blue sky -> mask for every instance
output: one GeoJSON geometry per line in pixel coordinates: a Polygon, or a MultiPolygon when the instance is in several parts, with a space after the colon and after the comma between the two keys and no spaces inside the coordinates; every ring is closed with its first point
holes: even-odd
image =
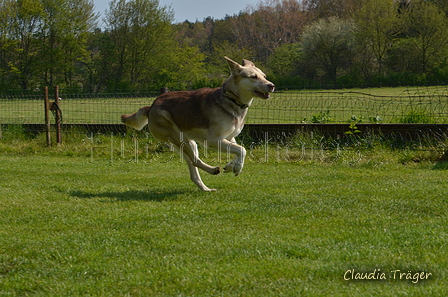
{"type": "MultiPolygon", "coordinates": [[[[197,20],[201,21],[206,17],[210,16],[216,19],[222,19],[226,14],[231,15],[236,14],[245,9],[247,5],[254,5],[261,1],[259,0],[187,0],[159,0],[160,6],[170,6],[174,9],[176,22],[183,22],[185,19],[193,22],[197,20]]],[[[97,11],[103,14],[106,9],[108,9],[110,0],[93,0],[97,11]]]]}

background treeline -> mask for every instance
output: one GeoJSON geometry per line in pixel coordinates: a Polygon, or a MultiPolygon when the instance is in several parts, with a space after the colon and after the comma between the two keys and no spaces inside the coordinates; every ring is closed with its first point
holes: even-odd
{"type": "Polygon", "coordinates": [[[57,85],[66,89],[93,92],[117,90],[156,89],[163,87],[178,89],[198,88],[204,86],[219,86],[228,75],[224,54],[236,60],[251,59],[265,70],[278,87],[335,87],[431,84],[448,82],[448,0],[264,0],[234,15],[219,19],[208,17],[201,21],[174,23],[174,12],[171,7],[160,6],[158,0],[112,0],[103,16],[96,15],[93,0],[0,0],[0,90],[15,89],[31,90],[57,85]]]}

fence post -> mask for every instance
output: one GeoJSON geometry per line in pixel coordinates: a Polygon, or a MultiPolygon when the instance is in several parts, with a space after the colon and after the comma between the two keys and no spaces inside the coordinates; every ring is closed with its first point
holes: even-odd
{"type": "Polygon", "coordinates": [[[55,106],[53,106],[55,114],[56,128],[56,135],[57,143],[60,144],[62,143],[61,124],[62,119],[61,114],[61,109],[59,108],[60,100],[58,86],[55,86],[54,91],[54,102],[55,106]]]}
{"type": "Polygon", "coordinates": [[[51,146],[51,138],[50,129],[51,129],[49,113],[50,111],[50,104],[48,94],[48,87],[44,87],[44,102],[45,114],[45,118],[46,136],[47,146],[51,146]]]}

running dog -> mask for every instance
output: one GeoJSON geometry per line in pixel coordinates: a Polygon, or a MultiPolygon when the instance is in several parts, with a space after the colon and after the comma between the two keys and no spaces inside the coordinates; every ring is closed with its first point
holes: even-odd
{"type": "Polygon", "coordinates": [[[197,142],[225,153],[231,153],[236,157],[224,167],[224,173],[233,172],[237,177],[242,171],[246,154],[245,148],[237,144],[235,138],[243,129],[245,116],[255,97],[266,99],[270,98],[270,92],[274,91],[275,85],[266,79],[266,75],[250,61],[244,59],[241,65],[225,56],[230,67],[231,75],[219,89],[204,88],[193,91],[176,91],[165,93],[156,98],[152,105],[143,107],[135,113],[130,115],[122,115],[121,119],[124,124],[140,131],[144,126],[149,125],[149,130],[156,139],[162,142],[170,142],[182,154],[188,166],[191,180],[203,191],[217,191],[207,187],[201,179],[198,168],[214,175],[221,173],[220,167],[213,167],[203,162],[199,157],[197,142]]]}

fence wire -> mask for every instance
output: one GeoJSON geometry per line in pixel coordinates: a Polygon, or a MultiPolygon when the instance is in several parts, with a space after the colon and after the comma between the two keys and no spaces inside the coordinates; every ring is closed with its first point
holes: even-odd
{"type": "Polygon", "coordinates": [[[285,91],[274,94],[270,100],[257,100],[249,111],[246,122],[254,124],[331,123],[346,123],[352,121],[368,123],[446,123],[448,119],[448,90],[446,86],[438,86],[424,89],[418,88],[409,89],[392,95],[384,95],[350,91],[285,91]]]}
{"type": "MultiPolygon", "coordinates": [[[[407,123],[444,124],[448,123],[448,86],[432,86],[426,87],[371,89],[367,92],[348,90],[314,91],[293,91],[285,90],[273,93],[270,99],[266,100],[256,98],[249,110],[246,119],[247,124],[289,124],[312,123],[347,123],[351,122],[364,123],[407,123]]],[[[92,124],[103,131],[115,132],[121,126],[120,115],[136,112],[140,107],[151,105],[160,91],[139,91],[132,94],[119,92],[104,94],[73,94],[59,88],[59,95],[62,99],[58,107],[62,110],[63,125],[76,125],[91,130],[92,124]]],[[[30,94],[10,91],[1,93],[0,98],[0,131],[7,131],[25,125],[41,125],[45,124],[43,92],[34,92],[30,94]]],[[[122,131],[123,127],[118,130],[122,131]]]]}

